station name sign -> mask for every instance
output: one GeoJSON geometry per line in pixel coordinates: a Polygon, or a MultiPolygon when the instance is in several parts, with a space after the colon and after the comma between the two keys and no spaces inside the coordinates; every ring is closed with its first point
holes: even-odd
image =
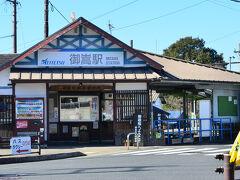
{"type": "Polygon", "coordinates": [[[112,51],[108,52],[104,51],[72,51],[46,50],[42,50],[44,51],[39,51],[38,56],[38,66],[49,67],[74,67],[78,66],[87,67],[99,67],[103,66],[104,67],[123,66],[124,59],[123,52],[124,51],[112,51]]]}

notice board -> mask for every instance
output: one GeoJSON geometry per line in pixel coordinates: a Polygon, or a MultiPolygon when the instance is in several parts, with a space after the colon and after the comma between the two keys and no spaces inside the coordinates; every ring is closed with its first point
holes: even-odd
{"type": "Polygon", "coordinates": [[[218,96],[218,116],[238,116],[238,101],[237,96],[218,96]]]}

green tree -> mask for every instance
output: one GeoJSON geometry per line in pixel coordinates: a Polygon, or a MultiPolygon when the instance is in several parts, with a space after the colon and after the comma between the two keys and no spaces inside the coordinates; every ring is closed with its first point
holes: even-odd
{"type": "Polygon", "coordinates": [[[166,49],[163,50],[165,56],[173,57],[189,61],[205,64],[211,64],[220,63],[224,63],[223,56],[223,54],[218,54],[216,50],[206,47],[205,46],[205,42],[204,40],[199,38],[185,37],[186,38],[182,38],[175,43],[171,45],[166,49]]]}

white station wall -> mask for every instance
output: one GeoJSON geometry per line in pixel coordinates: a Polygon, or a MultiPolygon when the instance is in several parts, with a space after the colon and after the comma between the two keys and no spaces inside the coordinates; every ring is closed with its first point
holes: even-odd
{"type": "Polygon", "coordinates": [[[239,108],[239,101],[240,103],[239,98],[240,98],[239,94],[240,92],[237,90],[232,90],[221,88],[223,89],[214,89],[213,92],[213,118],[220,118],[231,117],[233,123],[240,123],[239,117],[240,113],[239,108]],[[218,96],[237,96],[238,110],[238,116],[218,116],[218,96]]]}
{"type": "Polygon", "coordinates": [[[116,83],[116,90],[147,90],[147,83],[116,83]]]}
{"type": "Polygon", "coordinates": [[[18,83],[20,84],[16,84],[15,88],[15,92],[16,98],[44,98],[45,112],[45,125],[44,129],[45,135],[45,140],[47,140],[47,128],[47,113],[46,90],[46,84],[42,83],[30,83],[32,84],[18,83]]]}
{"type": "Polygon", "coordinates": [[[1,71],[0,72],[0,95],[12,95],[12,87],[7,85],[11,83],[9,80],[10,70],[10,68],[6,68],[8,69],[5,69],[1,71]]]}

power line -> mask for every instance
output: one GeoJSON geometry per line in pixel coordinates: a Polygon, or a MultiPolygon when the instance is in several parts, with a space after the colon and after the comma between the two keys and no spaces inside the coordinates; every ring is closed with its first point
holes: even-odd
{"type": "Polygon", "coordinates": [[[49,0],[49,3],[51,6],[53,12],[53,8],[56,9],[57,12],[69,23],[71,22],[57,9],[49,0]]]}
{"type": "Polygon", "coordinates": [[[227,34],[226,34],[220,37],[208,42],[208,43],[212,43],[223,39],[236,34],[239,33],[240,33],[240,30],[238,30],[231,33],[227,34]]]}
{"type": "Polygon", "coordinates": [[[219,1],[214,1],[210,0],[209,2],[211,2],[213,4],[224,7],[228,9],[232,10],[236,12],[240,12],[240,9],[233,8],[219,3],[219,1]]]}
{"type": "Polygon", "coordinates": [[[0,39],[11,37],[13,37],[13,35],[6,35],[8,36],[4,36],[0,37],[0,39]]]}
{"type": "MultiPolygon", "coordinates": [[[[94,20],[104,16],[111,13],[123,8],[128,6],[140,0],[135,0],[131,2],[130,2],[119,7],[107,12],[95,17],[96,18],[94,18],[90,20],[94,20]]],[[[53,12],[53,9],[56,9],[59,14],[69,23],[70,23],[67,19],[50,1],[49,2],[51,6],[53,12]]],[[[12,47],[8,47],[10,48],[0,50],[0,52],[2,52],[6,50],[8,50],[12,47]]],[[[36,41],[38,40],[34,40],[29,42],[24,43],[24,45],[32,42],[36,41]]],[[[4,37],[0,37],[1,38],[5,38],[5,35],[4,37]]],[[[9,37],[8,35],[7,37],[9,37]]]]}
{"type": "Polygon", "coordinates": [[[189,9],[193,7],[197,6],[210,0],[205,0],[203,1],[202,1],[198,3],[193,4],[189,6],[176,10],[165,14],[151,19],[146,20],[133,24],[129,25],[114,29],[114,31],[127,28],[138,25],[150,22],[151,21],[152,21],[168,16],[178,13],[187,9],[189,9]]]}
{"type": "MultiPolygon", "coordinates": [[[[40,40],[42,39],[37,39],[27,42],[24,43],[27,44],[35,42],[40,40]]],[[[11,49],[13,47],[9,47],[1,50],[0,51],[1,52],[11,49]]],[[[21,44],[17,47],[19,47],[23,46],[23,44],[21,44]]],[[[24,47],[23,48],[19,48],[19,50],[23,49],[24,47]]]]}
{"type": "Polygon", "coordinates": [[[130,2],[119,7],[109,11],[100,15],[99,15],[92,19],[89,20],[92,21],[99,18],[111,13],[123,8],[128,6],[140,0],[135,0],[131,2],[130,2]]]}

